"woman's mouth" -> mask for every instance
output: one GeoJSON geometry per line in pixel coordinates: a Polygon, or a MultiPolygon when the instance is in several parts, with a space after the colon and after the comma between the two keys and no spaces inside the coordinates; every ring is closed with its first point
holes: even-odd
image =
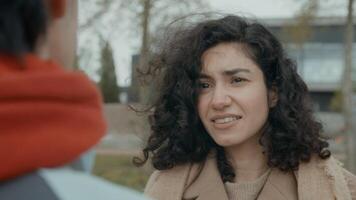
{"type": "Polygon", "coordinates": [[[237,120],[241,118],[240,116],[229,116],[231,117],[218,118],[214,120],[212,120],[214,123],[219,124],[223,124],[231,122],[237,120]]]}
{"type": "Polygon", "coordinates": [[[214,127],[219,129],[223,129],[228,128],[231,126],[235,125],[235,124],[238,120],[242,118],[242,116],[236,115],[223,115],[219,116],[216,116],[211,119],[211,123],[212,122],[214,127]]]}

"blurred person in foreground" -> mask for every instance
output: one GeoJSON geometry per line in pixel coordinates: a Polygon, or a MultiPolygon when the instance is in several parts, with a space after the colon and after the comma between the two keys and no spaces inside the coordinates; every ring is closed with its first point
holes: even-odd
{"type": "Polygon", "coordinates": [[[87,169],[91,168],[84,162],[78,161],[71,165],[63,166],[77,159],[83,153],[95,145],[106,132],[106,125],[103,114],[101,97],[95,85],[83,74],[64,70],[61,66],[70,66],[74,62],[76,46],[77,12],[77,0],[1,0],[0,5],[0,148],[0,199],[34,199],[38,200],[45,199],[142,199],[141,195],[127,189],[122,188],[86,173],[73,170],[79,166],[87,169]],[[54,169],[43,169],[48,166],[54,169]]]}
{"type": "Polygon", "coordinates": [[[287,55],[278,39],[259,22],[234,15],[229,15],[213,19],[206,19],[187,27],[178,25],[178,30],[169,30],[161,49],[153,60],[150,72],[163,72],[162,81],[150,120],[152,130],[146,146],[143,150],[144,156],[143,160],[133,160],[139,165],[145,163],[150,158],[155,169],[146,186],[145,193],[153,198],[161,200],[171,199],[224,200],[298,200],[356,200],[356,177],[344,169],[328,150],[328,142],[321,136],[322,125],[314,119],[306,85],[297,72],[296,65],[287,55]]]}

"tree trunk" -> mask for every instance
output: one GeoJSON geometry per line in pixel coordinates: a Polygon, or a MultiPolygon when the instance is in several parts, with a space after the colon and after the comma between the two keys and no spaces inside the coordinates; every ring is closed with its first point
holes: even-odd
{"type": "MultiPolygon", "coordinates": [[[[151,4],[151,0],[143,0],[143,4],[142,23],[142,41],[140,53],[139,64],[140,62],[139,67],[141,71],[145,72],[148,69],[144,66],[146,65],[149,52],[149,42],[150,35],[149,28],[150,16],[151,4]]],[[[139,98],[141,103],[147,103],[148,97],[148,93],[149,87],[145,85],[141,85],[140,90],[139,98]]]]}
{"type": "Polygon", "coordinates": [[[352,104],[352,92],[353,94],[352,85],[352,56],[353,34],[353,0],[348,0],[348,10],[346,26],[345,41],[345,65],[343,77],[343,85],[342,89],[343,93],[343,110],[345,122],[346,131],[347,135],[347,166],[350,171],[356,173],[356,157],[355,146],[356,134],[353,133],[352,122],[353,118],[352,117],[353,113],[352,104]]]}

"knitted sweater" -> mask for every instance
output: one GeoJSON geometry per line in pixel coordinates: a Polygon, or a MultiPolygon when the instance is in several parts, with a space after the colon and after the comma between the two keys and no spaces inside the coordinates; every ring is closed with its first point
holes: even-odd
{"type": "Polygon", "coordinates": [[[253,181],[246,181],[248,182],[242,181],[238,181],[235,183],[227,182],[224,184],[229,200],[255,200],[258,196],[266,182],[269,175],[272,169],[268,169],[267,171],[255,180],[253,181]]]}

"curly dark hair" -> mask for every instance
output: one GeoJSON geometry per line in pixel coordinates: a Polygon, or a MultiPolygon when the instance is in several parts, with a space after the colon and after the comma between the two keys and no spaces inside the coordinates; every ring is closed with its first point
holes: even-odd
{"type": "Polygon", "coordinates": [[[156,101],[153,104],[154,110],[149,116],[151,131],[147,144],[143,151],[144,159],[135,157],[134,162],[138,166],[143,164],[151,157],[154,168],[161,170],[169,169],[181,164],[201,162],[205,160],[208,154],[214,149],[217,154],[217,163],[223,182],[232,181],[235,176],[234,171],[225,154],[223,147],[216,144],[204,128],[197,111],[197,101],[199,93],[199,75],[201,71],[201,57],[206,50],[219,44],[230,42],[243,44],[249,57],[257,63],[264,75],[267,89],[275,88],[278,92],[278,101],[276,106],[270,109],[267,122],[267,127],[260,140],[268,159],[268,166],[278,168],[283,171],[297,170],[300,162],[309,160],[314,153],[323,159],[330,157],[330,151],[326,148],[330,145],[320,134],[322,130],[322,125],[314,119],[307,87],[297,72],[296,65],[286,54],[281,44],[275,36],[260,23],[237,16],[229,15],[218,19],[206,20],[194,25],[181,27],[173,32],[169,32],[162,46],[150,64],[150,70],[163,78],[160,84],[156,101]]]}

